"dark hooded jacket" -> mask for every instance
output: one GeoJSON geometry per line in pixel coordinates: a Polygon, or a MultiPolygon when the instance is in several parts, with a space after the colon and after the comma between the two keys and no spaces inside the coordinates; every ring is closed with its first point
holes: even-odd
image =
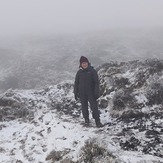
{"type": "Polygon", "coordinates": [[[74,90],[74,94],[79,97],[82,98],[84,96],[92,96],[96,99],[99,98],[99,81],[98,77],[97,72],[93,67],[89,65],[88,68],[84,69],[82,69],[81,66],[77,73],[75,79],[74,90]]]}

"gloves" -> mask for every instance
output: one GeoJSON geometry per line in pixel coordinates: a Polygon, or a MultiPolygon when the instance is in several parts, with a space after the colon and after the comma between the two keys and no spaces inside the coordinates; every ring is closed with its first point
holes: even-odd
{"type": "Polygon", "coordinates": [[[96,101],[99,97],[98,95],[95,95],[95,96],[96,101]]]}
{"type": "Polygon", "coordinates": [[[96,101],[99,97],[99,94],[97,93],[94,94],[95,99],[96,101]]]}
{"type": "Polygon", "coordinates": [[[79,99],[79,95],[77,94],[75,94],[75,100],[77,101],[79,99]]]}
{"type": "Polygon", "coordinates": [[[100,87],[95,86],[94,93],[95,100],[96,100],[100,97],[99,88],[100,87]]]}

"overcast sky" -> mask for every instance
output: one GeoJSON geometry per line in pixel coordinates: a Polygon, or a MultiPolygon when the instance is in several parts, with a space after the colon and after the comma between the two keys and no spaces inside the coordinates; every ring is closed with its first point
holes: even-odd
{"type": "Polygon", "coordinates": [[[100,30],[112,28],[137,27],[163,27],[163,0],[0,0],[0,34],[6,34],[10,35],[15,34],[45,33],[70,32],[93,30],[100,30]]]}

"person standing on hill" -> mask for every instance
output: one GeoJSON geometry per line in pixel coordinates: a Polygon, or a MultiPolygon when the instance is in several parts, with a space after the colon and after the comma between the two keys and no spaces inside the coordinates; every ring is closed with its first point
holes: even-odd
{"type": "Polygon", "coordinates": [[[98,107],[97,100],[99,97],[99,81],[97,72],[91,65],[86,57],[82,56],[80,58],[80,65],[75,78],[74,88],[74,92],[75,98],[76,100],[80,99],[82,107],[82,113],[85,120],[85,123],[88,127],[89,125],[89,118],[88,101],[89,103],[92,111],[92,115],[95,120],[97,128],[98,127],[103,127],[103,125],[100,121],[100,117],[98,107]]]}

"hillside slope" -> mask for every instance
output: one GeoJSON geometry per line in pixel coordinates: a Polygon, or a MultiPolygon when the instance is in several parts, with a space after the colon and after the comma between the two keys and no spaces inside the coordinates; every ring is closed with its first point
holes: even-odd
{"type": "Polygon", "coordinates": [[[0,95],[0,148],[1,162],[4,163],[10,162],[23,163],[35,162],[36,163],[54,162],[65,163],[76,163],[89,162],[96,163],[100,162],[107,163],[158,163],[163,162],[163,61],[155,60],[148,60],[143,62],[137,61],[118,63],[107,63],[97,68],[99,74],[101,95],[99,99],[100,114],[102,123],[107,124],[102,128],[96,128],[94,121],[91,116],[91,126],[88,128],[82,125],[83,119],[80,110],[80,103],[74,100],[73,91],[73,81],[65,81],[59,84],[47,87],[37,90],[8,90],[0,95]]]}

